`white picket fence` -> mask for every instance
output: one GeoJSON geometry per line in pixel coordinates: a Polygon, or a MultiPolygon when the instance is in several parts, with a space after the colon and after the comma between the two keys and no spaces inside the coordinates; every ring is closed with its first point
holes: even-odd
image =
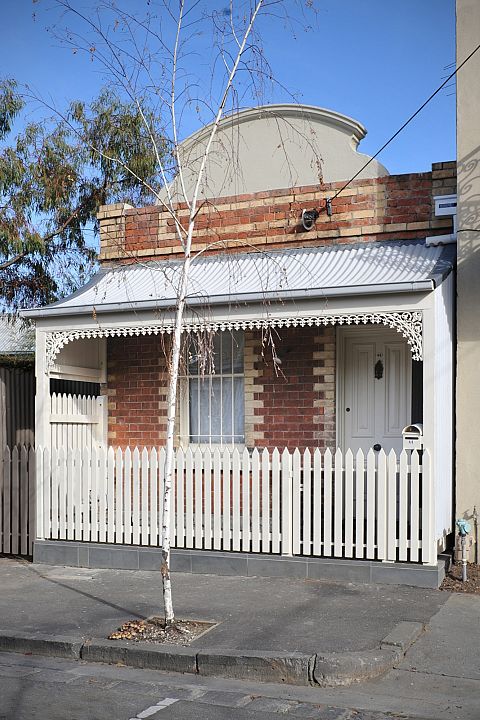
{"type": "MultiPolygon", "coordinates": [[[[199,450],[176,451],[174,485],[171,497],[171,542],[173,547],[292,555],[436,563],[433,490],[429,454],[402,452],[400,456],[371,451],[367,455],[325,451],[282,451],[199,450]]],[[[37,538],[157,546],[162,542],[162,498],[164,482],[164,450],[79,449],[68,450],[36,450],[37,494],[37,538]]]]}
{"type": "Polygon", "coordinates": [[[34,448],[14,447],[12,451],[7,447],[1,459],[2,465],[0,473],[0,553],[11,554],[31,555],[34,537],[35,517],[35,470],[37,457],[34,448]]]}

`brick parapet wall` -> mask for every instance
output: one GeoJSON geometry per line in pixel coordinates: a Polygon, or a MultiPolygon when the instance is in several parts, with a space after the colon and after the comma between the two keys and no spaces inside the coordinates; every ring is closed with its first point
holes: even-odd
{"type": "MultiPolygon", "coordinates": [[[[433,212],[433,196],[456,192],[456,168],[454,162],[434,164],[431,172],[400,175],[353,181],[344,191],[342,182],[312,186],[307,186],[222,198],[204,203],[197,217],[193,245],[193,251],[232,252],[255,247],[266,247],[326,245],[348,242],[410,239],[449,232],[452,218],[446,217],[435,218],[433,212]],[[303,208],[318,208],[321,214],[310,232],[304,232],[300,220],[303,208]],[[332,202],[332,217],[325,212],[325,200],[340,190],[339,196],[332,202]]],[[[174,231],[174,221],[168,212],[157,206],[135,209],[120,205],[103,207],[99,215],[101,231],[101,261],[129,261],[168,258],[178,256],[181,250],[174,231]]],[[[180,219],[185,223],[189,214],[185,204],[179,204],[177,208],[180,219]]]]}

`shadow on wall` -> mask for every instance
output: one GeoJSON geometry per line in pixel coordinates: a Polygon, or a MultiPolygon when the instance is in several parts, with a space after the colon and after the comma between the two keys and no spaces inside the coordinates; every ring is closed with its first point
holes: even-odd
{"type": "Polygon", "coordinates": [[[480,146],[476,146],[469,154],[458,160],[458,195],[460,202],[458,214],[458,245],[457,274],[457,290],[458,306],[460,310],[457,331],[458,342],[475,342],[480,341],[479,299],[480,293],[480,146]],[[473,287],[476,291],[475,295],[471,295],[473,287]]]}

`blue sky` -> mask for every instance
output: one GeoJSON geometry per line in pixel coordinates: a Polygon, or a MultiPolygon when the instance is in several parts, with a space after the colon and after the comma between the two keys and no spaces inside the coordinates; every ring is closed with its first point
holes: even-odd
{"type": "MultiPolygon", "coordinates": [[[[449,66],[455,61],[455,0],[316,0],[317,20],[313,30],[306,32],[299,27],[293,38],[292,24],[264,19],[260,27],[266,53],[279,84],[267,99],[273,102],[288,102],[292,96],[302,102],[332,109],[355,118],[366,126],[368,133],[359,150],[372,155],[418,107],[452,70],[449,66]]],[[[2,0],[2,42],[0,46],[0,75],[13,77],[34,87],[44,98],[52,98],[59,107],[70,99],[87,99],[93,96],[105,81],[97,66],[85,57],[63,48],[45,29],[58,14],[52,10],[52,0],[2,0]]],[[[430,169],[431,162],[455,159],[455,103],[454,86],[443,90],[378,159],[393,173],[425,171],[430,169]]],[[[147,0],[129,0],[128,7],[141,13],[147,4],[147,0]]],[[[194,116],[186,118],[186,132],[197,130],[198,122],[194,116]]],[[[211,4],[227,5],[227,1],[213,0],[211,4]]],[[[81,9],[87,5],[80,0],[74,4],[81,9]]],[[[204,70],[208,76],[207,61],[204,70]]]]}

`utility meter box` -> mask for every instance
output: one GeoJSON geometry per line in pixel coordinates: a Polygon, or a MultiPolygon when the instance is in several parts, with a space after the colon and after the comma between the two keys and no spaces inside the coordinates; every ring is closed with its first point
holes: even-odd
{"type": "Polygon", "coordinates": [[[405,427],[402,432],[403,444],[403,450],[418,450],[423,449],[423,424],[412,424],[405,427]]]}

